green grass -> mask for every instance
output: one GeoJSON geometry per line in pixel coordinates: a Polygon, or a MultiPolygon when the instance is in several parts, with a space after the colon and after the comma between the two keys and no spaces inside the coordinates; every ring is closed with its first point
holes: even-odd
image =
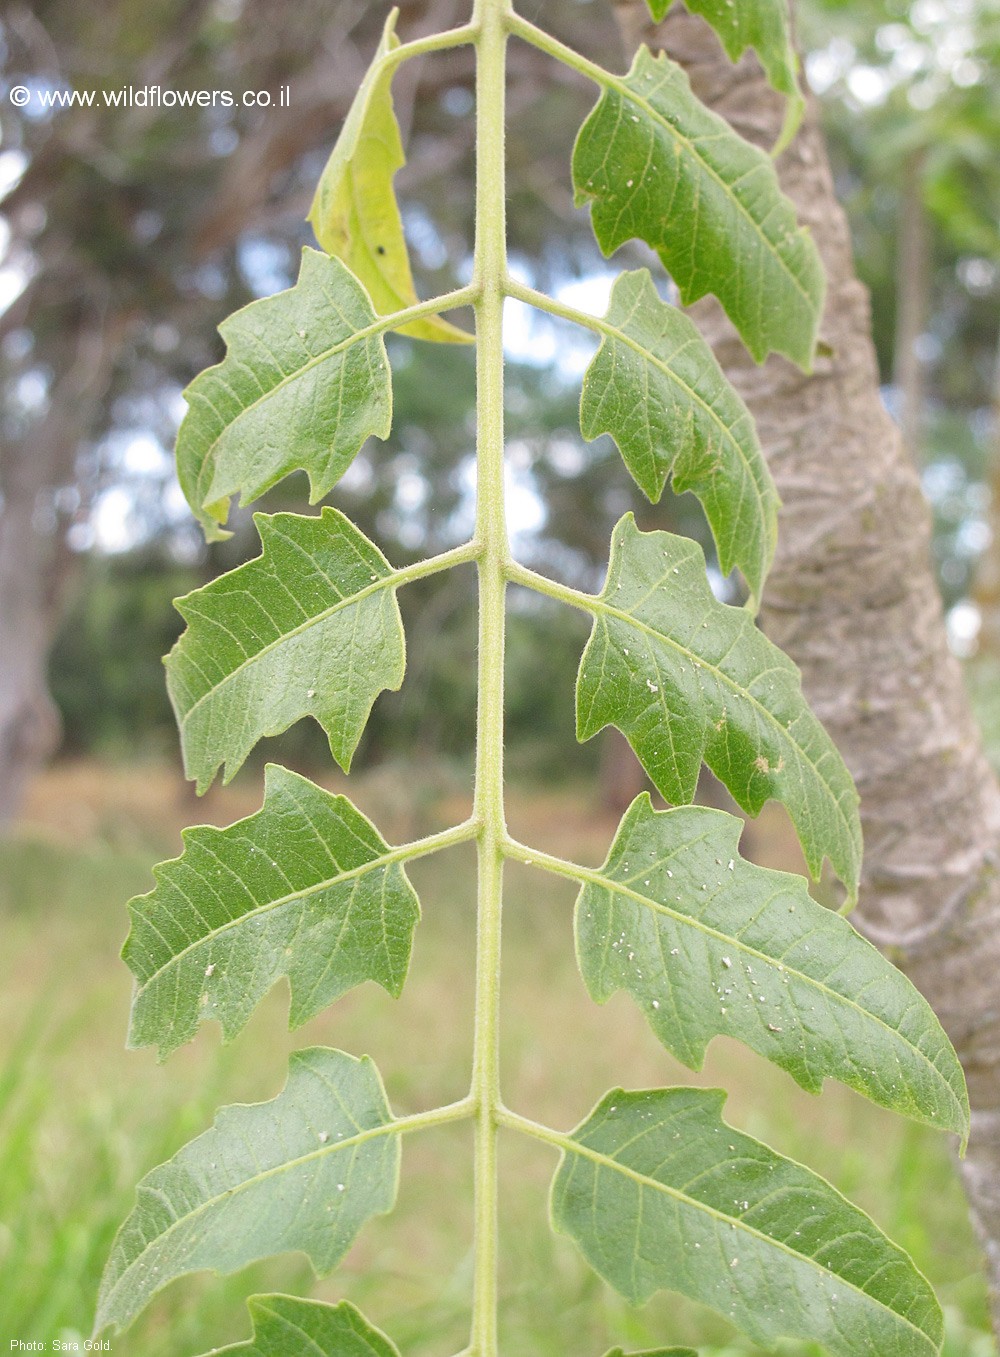
{"type": "MultiPolygon", "coordinates": [[[[0,1007],[0,1038],[8,1055],[0,1081],[0,1341],[86,1337],[101,1267],[141,1175],[206,1126],[219,1103],[270,1098],[282,1084],[288,1051],[320,1042],[375,1057],[396,1110],[406,1113],[463,1095],[468,1083],[474,926],[472,854],[465,849],[414,864],[412,875],[424,905],[410,980],[398,1003],[368,984],[293,1035],[286,1032],[286,993],[275,990],[233,1047],[222,1048],[213,1027],[160,1067],[150,1053],[123,1050],[130,984],[117,954],[126,926],[124,901],[148,887],[151,862],[176,850],[176,823],[186,811],[170,804],[161,819],[150,818],[155,796],[131,808],[127,792],[71,836],[27,831],[0,850],[0,905],[7,920],[0,1007]]],[[[715,1042],[705,1071],[694,1076],[667,1057],[623,995],[601,1009],[590,1003],[574,967],[571,927],[572,890],[525,869],[510,871],[505,939],[505,1092],[511,1106],[564,1128],[577,1123],[611,1084],[718,1083],[731,1091],[726,1115],[734,1124],[826,1174],[911,1253],[936,1286],[948,1317],[947,1357],[993,1355],[976,1250],[945,1138],[879,1111],[837,1085],[812,1099],[779,1072],[731,1043],[715,1042]]],[[[471,1147],[468,1127],[423,1132],[406,1143],[400,1200],[394,1215],[372,1222],[335,1275],[317,1282],[300,1256],[285,1257],[225,1279],[201,1274],[168,1287],[129,1332],[111,1340],[118,1357],[189,1357],[248,1335],[245,1296],[271,1287],[329,1299],[350,1297],[395,1339],[407,1357],[447,1357],[465,1344],[471,1259],[471,1147]]],[[[692,1344],[715,1357],[758,1354],[713,1313],[661,1292],[643,1311],[632,1310],[589,1272],[570,1242],[547,1228],[547,1191],[556,1158],[543,1146],[508,1137],[503,1147],[503,1348],[512,1357],[596,1357],[614,1342],[641,1348],[669,1341],[692,1344]]],[[[613,827],[564,798],[525,802],[512,828],[554,851],[600,861],[613,827]]],[[[233,818],[253,807],[250,799],[216,802],[216,817],[233,818]]],[[[364,794],[357,801],[392,835],[397,829],[364,794]]],[[[781,1357],[811,1357],[818,1349],[789,1344],[781,1357]]]]}

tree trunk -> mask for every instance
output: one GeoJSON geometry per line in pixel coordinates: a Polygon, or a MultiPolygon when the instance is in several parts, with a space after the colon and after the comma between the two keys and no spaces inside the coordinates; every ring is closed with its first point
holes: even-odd
{"type": "Polygon", "coordinates": [[[990,480],[990,501],[988,515],[991,538],[978,564],[974,580],[973,597],[980,611],[981,624],[978,639],[978,653],[988,663],[1000,666],[1000,339],[998,339],[993,375],[990,480]]]}
{"type": "Polygon", "coordinates": [[[41,558],[49,545],[36,530],[37,497],[28,485],[8,488],[5,483],[3,508],[0,514],[0,653],[5,658],[0,666],[0,827],[16,814],[28,776],[56,746],[60,720],[47,692],[46,665],[50,639],[48,611],[40,595],[50,572],[41,558]]]}
{"type": "Polygon", "coordinates": [[[919,461],[922,450],[926,392],[926,362],[920,346],[927,327],[930,301],[931,271],[929,224],[923,196],[923,178],[926,153],[922,148],[908,154],[904,161],[899,209],[896,278],[896,318],[893,379],[900,405],[900,424],[904,448],[909,457],[919,461]]]}
{"type": "Polygon", "coordinates": [[[7,441],[0,459],[0,829],[16,816],[28,778],[57,746],[60,727],[58,713],[48,693],[47,659],[74,573],[75,557],[67,547],[63,517],[57,512],[53,496],[60,487],[73,485],[77,453],[90,430],[95,410],[104,396],[115,350],[105,317],[80,316],[76,332],[66,335],[66,365],[49,394],[45,411],[25,429],[22,437],[7,441]]]}
{"type": "MultiPolygon", "coordinates": [[[[949,652],[930,556],[930,517],[914,466],[880,400],[867,294],[855,277],[847,222],[837,203],[815,105],[810,106],[800,132],[778,163],[783,186],[814,235],[828,271],[828,298],[821,335],[831,350],[808,379],[779,357],[755,368],[716,303],[708,299],[693,310],[727,371],[752,408],[784,503],[777,559],[768,583],[762,620],[769,633],[801,666],[807,696],[841,750],[858,784],[866,844],[858,925],[904,968],[932,1003],[956,1047],[968,1077],[973,1131],[961,1174],[986,1257],[995,1328],[1000,1332],[1000,926],[1000,788],[988,765],[967,702],[959,666],[949,652]]],[[[699,96],[753,142],[773,146],[781,123],[783,102],[769,90],[752,54],[732,67],[706,24],[676,7],[656,31],[641,0],[616,0],[629,50],[642,37],[683,63],[699,96]]]]}

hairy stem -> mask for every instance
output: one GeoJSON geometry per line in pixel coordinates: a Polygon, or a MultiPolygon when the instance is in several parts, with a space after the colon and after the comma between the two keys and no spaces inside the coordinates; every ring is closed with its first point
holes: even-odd
{"type": "MultiPolygon", "coordinates": [[[[475,301],[476,291],[475,286],[469,285],[431,299],[413,304],[401,311],[378,317],[373,325],[350,336],[348,343],[355,344],[368,335],[401,328],[414,321],[460,308],[475,301]]],[[[329,354],[322,354],[319,358],[326,358],[329,354]]]]}
{"type": "Polygon", "coordinates": [[[434,574],[443,573],[457,566],[477,559],[479,554],[479,545],[473,541],[394,571],[390,579],[392,588],[401,587],[434,574]]]}
{"type": "Polygon", "coordinates": [[[562,584],[512,560],[507,567],[507,577],[510,582],[524,587],[591,615],[605,607],[601,598],[562,584]]]}
{"type": "Polygon", "coordinates": [[[381,60],[381,64],[384,68],[391,69],[412,58],[434,53],[471,43],[476,40],[478,25],[474,22],[401,44],[385,53],[381,60]]]}
{"type": "Polygon", "coordinates": [[[503,793],[503,689],[505,596],[509,551],[505,516],[502,318],[506,279],[505,180],[504,148],[505,60],[509,6],[506,0],[475,0],[474,22],[480,27],[477,43],[476,213],[474,273],[477,351],[477,504],[476,539],[480,549],[478,691],[474,816],[481,822],[478,843],[478,919],[475,1022],[472,1093],[476,1105],[474,1291],[469,1353],[479,1357],[497,1357],[497,1114],[499,1106],[499,992],[503,849],[506,832],[503,793]]]}
{"type": "Polygon", "coordinates": [[[623,80],[585,57],[529,21],[518,15],[512,15],[510,21],[510,32],[527,43],[588,78],[601,87],[614,87],[634,98],[634,92],[628,90],[623,80]]]}

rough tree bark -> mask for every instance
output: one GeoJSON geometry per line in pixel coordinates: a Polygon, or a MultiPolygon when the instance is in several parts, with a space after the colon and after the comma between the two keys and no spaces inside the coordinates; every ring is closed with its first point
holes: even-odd
{"type": "Polygon", "coordinates": [[[919,459],[922,450],[926,389],[926,365],[920,349],[920,341],[925,332],[929,315],[931,280],[930,226],[924,202],[924,173],[926,150],[919,148],[908,153],[904,160],[898,222],[898,243],[896,277],[896,320],[894,350],[894,381],[900,401],[900,425],[904,449],[910,458],[919,459]]]}
{"type": "MultiPolygon", "coordinates": [[[[913,464],[880,400],[867,294],[855,277],[847,222],[836,200],[816,107],[810,106],[802,128],[778,164],[783,185],[817,240],[828,274],[828,297],[822,334],[833,355],[818,359],[811,379],[780,358],[755,368],[714,301],[693,308],[721,361],[752,407],[784,503],[779,550],[764,601],[763,626],[802,668],[807,695],[847,759],[860,790],[866,852],[858,925],[902,966],[934,1005],[965,1066],[972,1107],[972,1136],[961,1174],[986,1257],[994,1326],[1000,1334],[1000,954],[1000,793],[970,713],[958,665],[949,652],[930,556],[930,518],[913,464]]],[[[652,28],[643,0],[615,0],[628,50],[641,39],[666,49],[685,66],[699,96],[753,141],[769,148],[777,138],[783,110],[751,55],[732,67],[706,24],[676,6],[659,29],[652,28]]]]}
{"type": "Polygon", "coordinates": [[[1000,340],[998,340],[993,373],[990,499],[988,517],[991,533],[991,539],[979,563],[974,582],[973,597],[980,610],[981,626],[978,641],[979,653],[993,661],[1000,660],[1000,340]]]}

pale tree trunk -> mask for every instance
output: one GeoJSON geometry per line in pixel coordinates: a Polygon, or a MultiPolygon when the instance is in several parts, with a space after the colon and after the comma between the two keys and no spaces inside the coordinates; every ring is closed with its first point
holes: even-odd
{"type": "MultiPolygon", "coordinates": [[[[768,632],[800,665],[810,701],[843,753],[860,789],[866,851],[858,925],[907,971],[934,1006],[958,1051],[967,1076],[973,1113],[971,1142],[960,1170],[987,1261],[995,1326],[1000,1333],[1000,890],[1000,788],[989,767],[966,698],[959,666],[949,652],[930,555],[930,517],[914,466],[880,400],[867,294],[855,277],[847,222],[837,202],[815,107],[810,107],[801,131],[778,163],[782,183],[816,238],[828,275],[828,300],[821,334],[833,355],[818,359],[811,379],[780,358],[755,368],[714,301],[693,308],[723,364],[752,407],[783,500],[778,555],[766,589],[763,622],[768,632]]],[[[665,48],[685,66],[700,97],[758,145],[774,144],[783,110],[750,55],[733,68],[705,23],[676,8],[656,31],[641,0],[618,0],[618,13],[630,50],[641,37],[665,48]]]]}
{"type": "Polygon", "coordinates": [[[981,624],[978,641],[978,653],[989,663],[1000,666],[1000,340],[998,340],[994,369],[992,399],[992,430],[991,443],[989,524],[991,532],[991,539],[978,565],[974,582],[973,597],[980,610],[981,624]]]}
{"type": "Polygon", "coordinates": [[[900,404],[900,425],[905,452],[918,461],[922,450],[926,393],[926,363],[920,347],[927,325],[930,303],[931,267],[929,222],[924,202],[924,169],[926,154],[922,148],[911,152],[904,158],[898,220],[898,243],[896,277],[896,317],[893,378],[900,404]]]}
{"type": "Polygon", "coordinates": [[[3,467],[4,499],[0,517],[0,689],[0,827],[16,814],[29,775],[55,746],[59,728],[58,717],[47,691],[46,663],[51,637],[49,621],[50,611],[44,596],[51,572],[46,561],[38,558],[49,555],[54,544],[35,529],[38,495],[31,483],[30,467],[18,466],[10,476],[3,467]]]}
{"type": "Polygon", "coordinates": [[[66,545],[64,520],[55,509],[52,497],[61,486],[73,485],[77,453],[90,430],[95,410],[105,393],[114,350],[103,319],[83,322],[78,336],[68,336],[69,362],[50,392],[46,410],[15,440],[8,440],[0,454],[0,829],[16,816],[28,778],[57,746],[60,728],[58,714],[48,692],[47,659],[74,572],[74,557],[66,545]]]}

